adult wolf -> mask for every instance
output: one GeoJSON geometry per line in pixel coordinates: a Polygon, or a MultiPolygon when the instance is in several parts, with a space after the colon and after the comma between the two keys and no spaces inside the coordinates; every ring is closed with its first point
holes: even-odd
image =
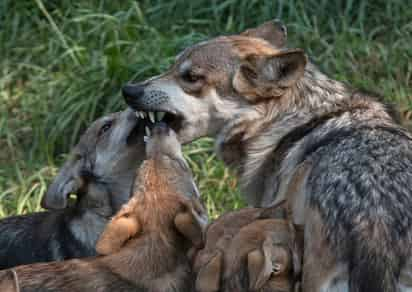
{"type": "Polygon", "coordinates": [[[302,49],[285,49],[286,29],[277,21],[267,23],[238,35],[218,37],[186,49],[178,56],[174,65],[163,74],[138,84],[124,85],[123,94],[128,104],[137,111],[166,112],[164,120],[176,130],[182,142],[189,142],[202,136],[216,136],[216,148],[221,158],[238,169],[245,194],[249,194],[249,202],[254,205],[269,205],[277,195],[280,199],[290,180],[299,182],[291,199],[296,222],[305,222],[305,249],[303,273],[303,291],[336,291],[340,289],[354,291],[405,291],[412,289],[407,260],[411,254],[412,206],[412,146],[411,135],[399,126],[389,109],[373,95],[360,92],[321,73],[307,58],[302,49]]]}

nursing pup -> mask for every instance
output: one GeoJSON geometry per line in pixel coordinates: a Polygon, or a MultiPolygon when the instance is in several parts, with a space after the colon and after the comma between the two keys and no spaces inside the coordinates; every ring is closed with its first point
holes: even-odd
{"type": "Polygon", "coordinates": [[[130,198],[132,185],[136,170],[144,158],[144,145],[143,138],[146,121],[137,118],[133,111],[128,110],[105,116],[97,120],[88,128],[72,151],[43,198],[42,207],[54,210],[7,218],[0,220],[0,269],[26,264],[77,258],[95,255],[95,245],[98,238],[111,216],[130,198]],[[74,205],[69,206],[69,197],[71,193],[76,194],[77,199],[74,205]]]}
{"type": "Polygon", "coordinates": [[[317,291],[406,291],[412,288],[410,278],[412,232],[412,136],[397,123],[390,109],[374,95],[362,92],[331,78],[320,72],[316,66],[310,63],[302,50],[286,48],[286,29],[278,22],[269,22],[238,35],[217,37],[184,50],[177,58],[175,63],[163,74],[138,84],[130,84],[123,87],[123,94],[129,106],[138,111],[166,112],[164,121],[177,131],[180,140],[186,143],[203,136],[217,137],[216,149],[221,158],[238,170],[245,194],[251,204],[262,206],[270,204],[276,197],[282,198],[289,181],[297,175],[302,182],[294,195],[292,206],[297,223],[305,223],[305,249],[303,273],[303,291],[317,291]]]}
{"type": "Polygon", "coordinates": [[[188,254],[191,248],[201,247],[202,241],[202,232],[207,220],[206,214],[200,202],[199,194],[188,166],[182,155],[180,145],[173,131],[164,125],[156,125],[146,147],[147,158],[137,173],[132,198],[121,209],[108,224],[97,244],[97,251],[106,256],[49,263],[28,265],[0,272],[0,291],[42,292],[63,291],[108,291],[155,291],[159,292],[176,291],[193,291],[193,279],[188,254]],[[10,272],[14,270],[15,276],[10,272]]]}

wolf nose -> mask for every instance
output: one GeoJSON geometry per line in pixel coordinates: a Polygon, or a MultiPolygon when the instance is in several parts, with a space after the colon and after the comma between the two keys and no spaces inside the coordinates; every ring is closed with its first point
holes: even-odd
{"type": "Polygon", "coordinates": [[[153,134],[156,135],[165,135],[169,134],[170,127],[169,129],[169,127],[166,123],[162,122],[157,122],[154,126],[153,130],[153,134]]]}
{"type": "Polygon", "coordinates": [[[132,84],[127,84],[122,87],[122,94],[127,104],[132,107],[136,104],[136,100],[143,96],[144,92],[144,87],[140,85],[132,84]]]}

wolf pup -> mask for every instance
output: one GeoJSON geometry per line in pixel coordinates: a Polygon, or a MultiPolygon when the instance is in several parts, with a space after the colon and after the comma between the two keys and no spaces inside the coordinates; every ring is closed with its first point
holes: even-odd
{"type": "Polygon", "coordinates": [[[144,145],[143,138],[147,121],[137,118],[131,109],[103,117],[94,122],[83,135],[75,148],[44,196],[42,202],[42,207],[54,210],[7,218],[0,220],[0,269],[37,262],[43,262],[90,256],[95,255],[95,245],[98,238],[111,216],[130,198],[132,185],[136,170],[144,158],[144,145]],[[77,195],[76,203],[68,208],[68,197],[71,192],[77,195]]]}
{"type": "Polygon", "coordinates": [[[0,272],[0,279],[5,279],[0,284],[0,292],[8,286],[9,291],[33,292],[38,291],[56,292],[91,291],[109,292],[116,291],[154,291],[158,292],[175,291],[193,291],[193,280],[188,253],[191,248],[201,246],[203,229],[207,222],[206,214],[199,200],[199,194],[188,166],[182,155],[180,145],[173,131],[164,124],[156,125],[146,147],[147,158],[137,173],[132,197],[107,225],[97,244],[97,251],[106,256],[50,263],[28,265],[0,272]],[[10,271],[16,272],[14,277],[10,271]],[[18,287],[18,291],[12,287],[18,287]]]}
{"type": "Polygon", "coordinates": [[[123,94],[129,106],[139,111],[166,112],[164,120],[178,133],[180,140],[186,143],[203,136],[217,137],[216,149],[222,159],[238,169],[245,192],[251,204],[266,206],[277,196],[281,199],[291,177],[298,176],[302,182],[292,201],[297,223],[305,222],[305,251],[303,273],[303,291],[335,291],[340,288],[355,292],[363,291],[386,292],[412,289],[408,270],[412,239],[412,146],[411,135],[401,127],[389,109],[375,95],[361,92],[320,72],[307,58],[303,50],[286,48],[286,28],[278,22],[272,21],[238,35],[217,37],[184,50],[169,70],[162,74],[139,84],[130,84],[123,87],[123,94]]]}
{"type": "Polygon", "coordinates": [[[268,208],[248,208],[224,214],[207,227],[205,238],[205,247],[197,253],[193,270],[197,273],[196,290],[200,292],[228,291],[252,291],[291,292],[298,291],[299,279],[301,269],[302,251],[303,244],[299,229],[293,225],[285,203],[268,208]]]}

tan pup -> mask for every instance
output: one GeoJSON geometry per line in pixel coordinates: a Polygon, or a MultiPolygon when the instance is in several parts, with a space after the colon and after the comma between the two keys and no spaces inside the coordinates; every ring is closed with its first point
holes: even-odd
{"type": "Polygon", "coordinates": [[[289,292],[298,290],[297,280],[301,270],[301,248],[303,244],[288,216],[286,208],[279,206],[268,208],[252,208],[231,212],[222,216],[209,226],[207,230],[205,247],[197,255],[195,260],[194,269],[197,274],[196,290],[200,292],[227,291],[254,291],[289,292]]]}
{"type": "Polygon", "coordinates": [[[14,269],[15,275],[8,270],[0,273],[0,292],[14,291],[28,292],[33,291],[100,291],[193,291],[193,278],[187,254],[190,248],[202,244],[202,230],[206,223],[206,215],[199,201],[199,195],[188,166],[182,155],[180,145],[173,131],[164,124],[155,125],[152,136],[147,143],[146,151],[147,159],[139,170],[137,175],[132,199],[125,205],[109,223],[98,241],[97,251],[106,256],[61,262],[21,266],[14,269]]]}

